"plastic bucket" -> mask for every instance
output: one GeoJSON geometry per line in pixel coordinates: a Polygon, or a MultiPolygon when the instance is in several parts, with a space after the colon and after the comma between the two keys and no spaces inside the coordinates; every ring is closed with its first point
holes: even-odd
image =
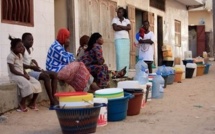
{"type": "Polygon", "coordinates": [[[123,90],[122,88],[107,88],[105,89],[97,90],[95,93],[95,97],[98,98],[108,98],[109,99],[120,98],[124,97],[123,90]]]}
{"type": "Polygon", "coordinates": [[[197,76],[202,76],[204,73],[205,66],[203,65],[198,65],[197,68],[197,76]]]}
{"type": "Polygon", "coordinates": [[[58,92],[60,93],[56,93],[55,96],[59,97],[59,106],[62,108],[78,108],[93,107],[93,94],[84,92],[58,92]]]}
{"type": "Polygon", "coordinates": [[[174,83],[175,74],[170,74],[167,79],[167,85],[170,85],[174,83]]]}
{"type": "Polygon", "coordinates": [[[193,75],[195,68],[186,68],[186,78],[192,78],[193,76],[193,75]]]}
{"type": "Polygon", "coordinates": [[[162,65],[169,66],[169,67],[173,67],[173,65],[174,61],[162,61],[162,65]]]}
{"type": "Polygon", "coordinates": [[[141,105],[144,92],[143,94],[142,90],[136,91],[138,90],[134,91],[124,90],[126,92],[132,93],[134,96],[134,98],[130,99],[128,104],[128,108],[127,115],[131,116],[134,115],[138,115],[140,113],[141,105]]]}
{"type": "Polygon", "coordinates": [[[211,65],[209,64],[207,64],[205,65],[204,74],[208,74],[209,73],[209,69],[211,65]]]}
{"type": "Polygon", "coordinates": [[[128,105],[129,98],[130,100],[133,96],[132,94],[128,93],[124,93],[124,97],[123,98],[109,99],[108,102],[108,121],[120,121],[125,119],[127,115],[128,105]]]}
{"type": "Polygon", "coordinates": [[[103,105],[100,110],[99,116],[97,124],[98,127],[102,126],[106,126],[107,124],[107,111],[108,99],[106,98],[95,98],[93,99],[94,103],[99,103],[103,105]]]}
{"type": "Polygon", "coordinates": [[[61,128],[63,134],[82,134],[95,133],[96,131],[98,117],[100,112],[100,108],[102,107],[102,104],[98,104],[96,103],[95,102],[94,107],[89,108],[65,109],[61,109],[59,106],[55,106],[54,109],[56,112],[61,128]]]}
{"type": "Polygon", "coordinates": [[[193,63],[193,60],[183,60],[183,64],[186,66],[187,63],[193,63]]]}
{"type": "Polygon", "coordinates": [[[175,65],[180,65],[181,63],[181,58],[179,57],[175,57],[174,62],[175,65]]]}
{"type": "Polygon", "coordinates": [[[182,82],[182,78],[183,72],[181,71],[176,71],[175,73],[175,77],[174,82],[182,82]]]}

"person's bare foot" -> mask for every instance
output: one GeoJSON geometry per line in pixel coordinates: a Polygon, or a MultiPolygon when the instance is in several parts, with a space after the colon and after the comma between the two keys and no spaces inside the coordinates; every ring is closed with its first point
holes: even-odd
{"type": "Polygon", "coordinates": [[[100,89],[96,83],[94,81],[90,86],[90,88],[88,92],[90,93],[94,93],[96,91],[100,89]]]}
{"type": "Polygon", "coordinates": [[[123,78],[124,77],[126,73],[126,68],[128,67],[124,67],[122,70],[118,71],[112,72],[112,77],[113,79],[118,78],[123,78]]]}

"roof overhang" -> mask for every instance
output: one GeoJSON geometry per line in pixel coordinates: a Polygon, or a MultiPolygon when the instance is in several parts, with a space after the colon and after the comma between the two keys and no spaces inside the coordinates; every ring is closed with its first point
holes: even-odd
{"type": "Polygon", "coordinates": [[[203,4],[203,0],[175,0],[187,6],[195,6],[203,4]]]}

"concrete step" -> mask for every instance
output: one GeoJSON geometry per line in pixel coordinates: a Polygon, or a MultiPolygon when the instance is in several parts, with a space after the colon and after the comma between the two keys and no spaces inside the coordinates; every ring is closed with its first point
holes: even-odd
{"type": "MultiPolygon", "coordinates": [[[[14,109],[18,107],[18,103],[20,99],[20,96],[18,96],[17,87],[18,86],[14,83],[11,83],[8,78],[9,77],[5,78],[0,78],[0,114],[1,114],[14,109]]],[[[57,91],[59,92],[63,92],[74,91],[74,89],[70,86],[69,85],[64,83],[59,83],[58,81],[58,86],[57,91]]],[[[46,90],[45,90],[43,82],[41,81],[42,88],[42,92],[40,93],[38,97],[37,102],[40,102],[45,100],[49,100],[46,90]]]]}

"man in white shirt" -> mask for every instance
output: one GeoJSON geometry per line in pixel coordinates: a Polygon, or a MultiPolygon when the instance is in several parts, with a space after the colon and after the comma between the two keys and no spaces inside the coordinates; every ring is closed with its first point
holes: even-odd
{"type": "Polygon", "coordinates": [[[144,21],[143,23],[143,27],[145,31],[143,39],[141,36],[139,39],[140,46],[139,51],[139,59],[143,59],[148,65],[149,73],[152,73],[152,64],[154,60],[154,35],[152,31],[149,31],[149,21],[144,21]]]}

